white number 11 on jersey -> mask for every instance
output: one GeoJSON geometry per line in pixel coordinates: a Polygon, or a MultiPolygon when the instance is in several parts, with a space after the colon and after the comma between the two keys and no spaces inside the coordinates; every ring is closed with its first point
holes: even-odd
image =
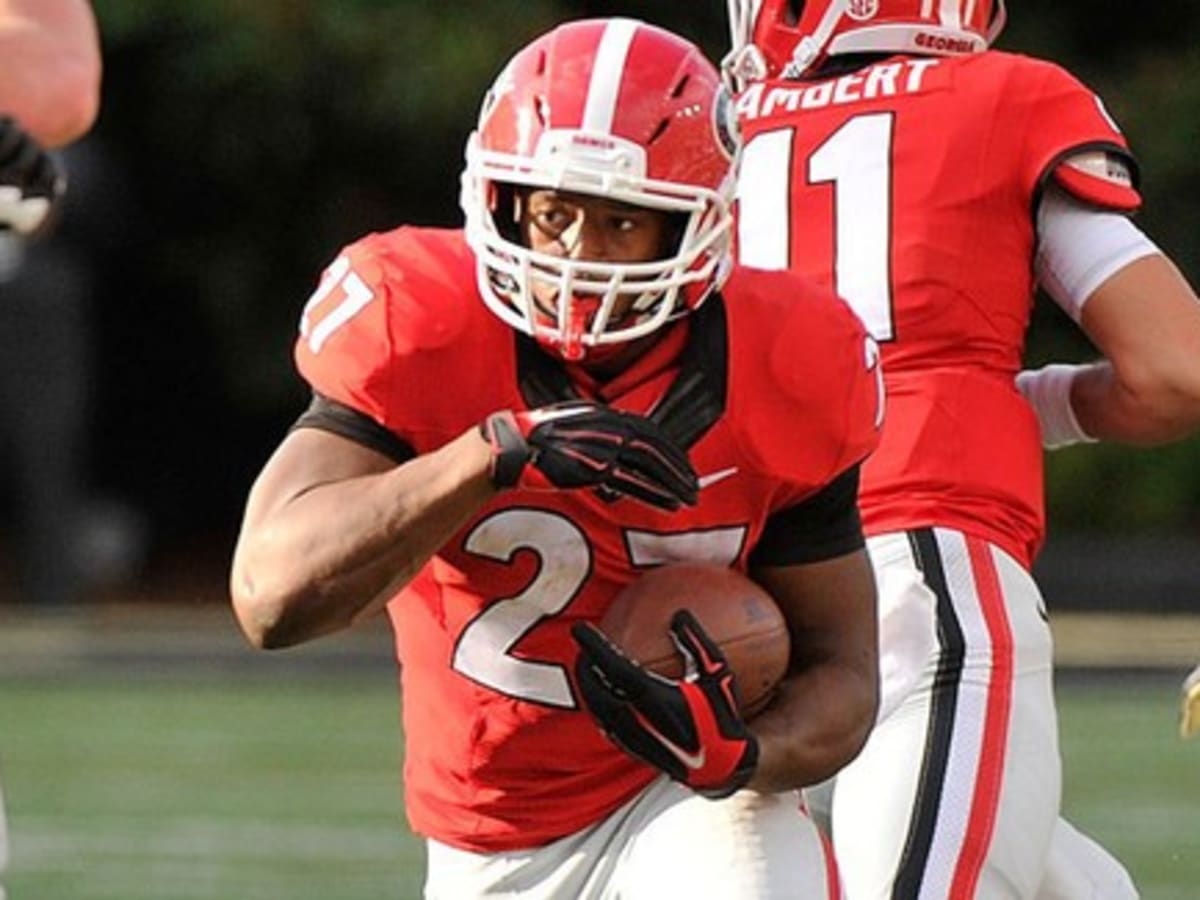
{"type": "MultiPolygon", "coordinates": [[[[893,339],[890,267],[891,243],[891,159],[893,120],[891,113],[876,113],[851,118],[819,146],[808,159],[804,171],[807,185],[832,184],[834,189],[835,291],[849,303],[876,341],[883,342],[893,339]]],[[[805,228],[804,222],[790,223],[793,168],[791,164],[795,134],[791,127],[757,135],[744,147],[739,184],[739,250],[741,263],[761,269],[784,269],[790,266],[791,228],[805,228]]]]}

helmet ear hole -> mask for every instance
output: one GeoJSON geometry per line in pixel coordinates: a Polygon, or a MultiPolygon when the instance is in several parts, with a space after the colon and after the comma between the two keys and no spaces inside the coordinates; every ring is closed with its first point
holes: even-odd
{"type": "Polygon", "coordinates": [[[520,228],[520,211],[523,200],[518,187],[509,183],[497,182],[492,185],[494,197],[491,213],[496,232],[505,240],[517,244],[524,244],[520,228]]]}
{"type": "Polygon", "coordinates": [[[681,250],[683,241],[690,217],[688,213],[673,212],[667,214],[660,254],[660,258],[668,259],[677,255],[681,250]]]}
{"type": "Polygon", "coordinates": [[[784,14],[784,20],[783,24],[789,27],[795,27],[798,23],[803,12],[807,0],[788,0],[784,14]]]}

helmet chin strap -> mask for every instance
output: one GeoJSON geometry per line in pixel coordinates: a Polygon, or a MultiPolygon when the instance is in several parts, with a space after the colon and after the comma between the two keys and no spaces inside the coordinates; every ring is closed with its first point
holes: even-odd
{"type": "Polygon", "coordinates": [[[828,42],[836,26],[847,10],[848,0],[834,0],[827,8],[825,14],[813,32],[800,40],[793,51],[791,60],[782,73],[784,77],[798,77],[808,70],[815,62],[828,42]]]}
{"type": "Polygon", "coordinates": [[[1005,26],[1007,17],[1005,5],[1005,0],[995,0],[996,4],[986,33],[986,41],[989,46],[995,41],[1005,26]]]}
{"type": "Polygon", "coordinates": [[[734,96],[752,83],[763,80],[768,77],[769,71],[765,58],[760,49],[752,44],[746,44],[729,52],[721,61],[722,74],[727,87],[734,96]]]}

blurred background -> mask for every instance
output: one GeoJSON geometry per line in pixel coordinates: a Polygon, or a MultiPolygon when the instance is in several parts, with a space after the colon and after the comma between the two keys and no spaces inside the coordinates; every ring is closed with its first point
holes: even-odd
{"type": "MultiPolygon", "coordinates": [[[[248,485],[308,398],[290,363],[302,303],[340,247],[367,232],[410,223],[455,225],[462,148],[485,90],[512,50],[564,18],[623,13],[672,27],[719,57],[728,44],[722,0],[594,2],[526,0],[432,4],[401,0],[96,0],[106,59],[102,112],[93,132],[63,155],[72,180],[65,216],[52,239],[25,248],[0,243],[0,749],[13,833],[13,885],[37,897],[379,897],[401,869],[420,865],[414,845],[400,847],[395,702],[385,627],[259,660],[242,645],[226,609],[227,566],[248,485]],[[359,882],[319,880],[349,859],[359,882]]],[[[1147,898],[1190,897],[1200,873],[1200,802],[1194,748],[1173,742],[1176,685],[1200,651],[1200,504],[1200,438],[1150,451],[1095,446],[1059,451],[1048,458],[1049,541],[1037,569],[1052,610],[1064,676],[1064,731],[1069,807],[1136,857],[1147,898]],[[1153,771],[1163,780],[1120,794],[1120,786],[1153,771]]],[[[1097,7],[1093,0],[1013,1],[1001,48],[1052,57],[1098,91],[1124,130],[1142,166],[1143,227],[1200,286],[1200,8],[1194,0],[1097,7]]],[[[1028,364],[1088,359],[1092,349],[1055,305],[1042,299],[1033,324],[1028,364]]]]}
{"type": "MultiPolygon", "coordinates": [[[[726,45],[724,3],[511,1],[449,5],[377,0],[203,0],[98,0],[106,66],[101,117],[91,136],[65,153],[72,180],[69,209],[55,238],[0,269],[5,408],[38,407],[37,415],[11,415],[0,446],[11,458],[0,492],[1,603],[71,602],[117,590],[160,597],[221,571],[227,559],[247,486],[307,397],[291,366],[291,347],[300,307],[338,248],[364,233],[406,222],[457,225],[457,182],[464,142],[483,92],[511,50],[565,17],[625,13],[672,26],[719,56],[726,45]]],[[[1137,15],[1098,15],[1088,0],[1064,0],[1053,5],[1016,3],[1001,46],[1054,57],[1102,94],[1143,164],[1144,228],[1200,283],[1200,47],[1200,4],[1170,0],[1140,6],[1137,15]]],[[[1194,607],[1181,582],[1200,583],[1200,440],[1149,452],[1109,447],[1072,448],[1050,456],[1048,486],[1053,538],[1041,565],[1056,605],[1194,607]],[[1091,559],[1101,575],[1078,591],[1067,576],[1091,559]],[[1146,560],[1146,572],[1127,582],[1119,576],[1127,553],[1146,560]]],[[[1029,362],[1087,358],[1091,348],[1052,303],[1042,301],[1035,321],[1029,362]]]]}

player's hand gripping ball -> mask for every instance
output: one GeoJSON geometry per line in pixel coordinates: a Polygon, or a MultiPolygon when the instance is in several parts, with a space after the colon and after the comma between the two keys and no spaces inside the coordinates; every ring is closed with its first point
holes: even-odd
{"type": "Polygon", "coordinates": [[[651,569],[619,594],[604,615],[600,628],[625,654],[650,670],[674,679],[682,676],[684,662],[670,636],[668,626],[674,611],[687,608],[719,649],[733,672],[739,711],[748,720],[764,708],[787,671],[791,643],[783,615],[766,589],[734,569],[708,564],[685,563],[651,569]]]}
{"type": "Polygon", "coordinates": [[[609,738],[627,752],[713,800],[727,796],[751,782],[758,760],[758,741],[745,725],[747,716],[763,707],[786,670],[788,641],[782,616],[764,590],[729,570],[711,567],[679,566],[647,576],[619,595],[602,623],[610,635],[588,623],[578,623],[571,631],[580,649],[575,675],[586,707],[609,738]],[[744,696],[736,681],[743,673],[753,690],[744,696]],[[743,671],[736,674],[729,657],[735,657],[743,671]],[[704,616],[712,634],[700,623],[704,616]]]}

